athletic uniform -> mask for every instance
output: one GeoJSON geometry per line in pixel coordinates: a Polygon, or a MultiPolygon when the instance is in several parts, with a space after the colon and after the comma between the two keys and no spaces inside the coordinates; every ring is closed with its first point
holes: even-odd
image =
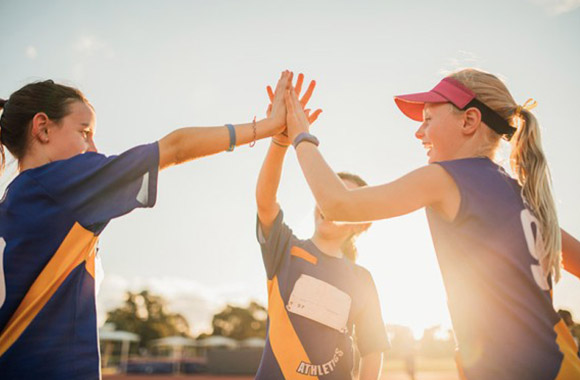
{"type": "Polygon", "coordinates": [[[385,351],[389,346],[381,314],[377,292],[370,272],[344,258],[331,257],[323,253],[309,240],[299,240],[283,221],[283,214],[281,210],[272,226],[267,240],[263,237],[259,221],[256,227],[268,280],[268,327],[266,344],[256,379],[329,379],[351,379],[353,367],[353,329],[361,355],[385,351]]]}
{"type": "Polygon", "coordinates": [[[96,323],[95,282],[99,269],[96,247],[99,235],[111,219],[125,214],[138,207],[151,207],[155,204],[159,154],[158,143],[133,148],[118,156],[108,157],[91,152],[24,171],[10,183],[0,203],[0,302],[0,376],[1,380],[20,379],[91,380],[100,378],[99,348],[96,323]]]}
{"type": "Polygon", "coordinates": [[[452,176],[461,194],[461,204],[457,215],[452,222],[447,222],[429,208],[427,213],[433,240],[447,293],[449,308],[459,349],[459,365],[464,377],[470,380],[564,380],[580,379],[580,364],[575,343],[564,323],[553,308],[551,294],[552,286],[550,278],[545,275],[539,264],[543,251],[538,221],[526,207],[521,194],[521,186],[498,166],[487,158],[470,158],[437,163],[452,176]]]}

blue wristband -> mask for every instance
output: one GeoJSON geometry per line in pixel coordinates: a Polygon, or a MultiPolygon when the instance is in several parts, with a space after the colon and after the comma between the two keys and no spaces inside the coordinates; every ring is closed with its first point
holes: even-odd
{"type": "Polygon", "coordinates": [[[302,142],[306,141],[313,144],[317,146],[319,145],[319,140],[313,135],[307,132],[302,132],[294,139],[293,144],[295,149],[296,149],[298,145],[302,142]]]}
{"type": "Polygon", "coordinates": [[[236,144],[236,134],[234,126],[231,124],[226,124],[227,129],[228,127],[230,141],[229,148],[228,146],[227,152],[231,152],[234,151],[236,144]]]}

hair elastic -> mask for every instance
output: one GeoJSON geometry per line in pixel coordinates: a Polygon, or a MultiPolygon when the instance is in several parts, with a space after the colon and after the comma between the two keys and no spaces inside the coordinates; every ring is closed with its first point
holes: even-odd
{"type": "Polygon", "coordinates": [[[319,144],[319,140],[313,135],[307,132],[302,132],[295,138],[293,144],[295,148],[296,149],[299,144],[305,141],[313,144],[316,146],[320,145],[319,144]]]}
{"type": "Polygon", "coordinates": [[[234,126],[231,124],[226,124],[227,129],[228,127],[230,141],[229,148],[228,146],[227,152],[233,152],[235,148],[236,144],[236,134],[234,126]]]}
{"type": "Polygon", "coordinates": [[[537,101],[532,98],[530,98],[526,100],[526,101],[522,106],[518,105],[515,110],[514,115],[516,117],[520,117],[522,109],[529,111],[533,109],[538,105],[537,101]]]}
{"type": "Polygon", "coordinates": [[[274,138],[272,136],[272,143],[274,143],[274,144],[284,148],[288,148],[291,144],[284,144],[280,142],[274,138]]]}

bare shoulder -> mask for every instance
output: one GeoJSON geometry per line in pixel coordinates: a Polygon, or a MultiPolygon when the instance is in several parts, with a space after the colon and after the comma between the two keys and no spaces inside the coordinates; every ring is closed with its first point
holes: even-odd
{"type": "Polygon", "coordinates": [[[432,195],[431,209],[439,214],[448,221],[452,221],[458,213],[461,201],[461,195],[458,187],[452,176],[441,165],[434,163],[420,168],[421,174],[429,184],[429,190],[432,195]]]}

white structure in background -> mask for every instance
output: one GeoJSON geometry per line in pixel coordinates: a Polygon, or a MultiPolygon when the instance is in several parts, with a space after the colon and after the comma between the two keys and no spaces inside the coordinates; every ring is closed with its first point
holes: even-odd
{"type": "Polygon", "coordinates": [[[158,349],[163,348],[167,348],[171,352],[171,356],[173,360],[174,364],[174,373],[181,373],[181,368],[180,368],[182,360],[184,357],[184,351],[189,347],[197,347],[199,346],[198,342],[193,339],[183,337],[179,336],[172,336],[168,337],[162,338],[151,341],[151,346],[158,349]]]}
{"type": "Polygon", "coordinates": [[[139,342],[140,340],[139,336],[133,333],[125,331],[116,331],[114,323],[108,323],[99,329],[99,337],[100,343],[103,348],[103,363],[105,366],[108,364],[109,358],[115,342],[121,342],[120,370],[124,373],[126,372],[129,355],[130,346],[131,342],[139,342]]]}
{"type": "Polygon", "coordinates": [[[239,343],[239,347],[242,348],[264,348],[265,346],[266,341],[264,339],[255,337],[253,338],[249,338],[244,340],[239,343]]]}

